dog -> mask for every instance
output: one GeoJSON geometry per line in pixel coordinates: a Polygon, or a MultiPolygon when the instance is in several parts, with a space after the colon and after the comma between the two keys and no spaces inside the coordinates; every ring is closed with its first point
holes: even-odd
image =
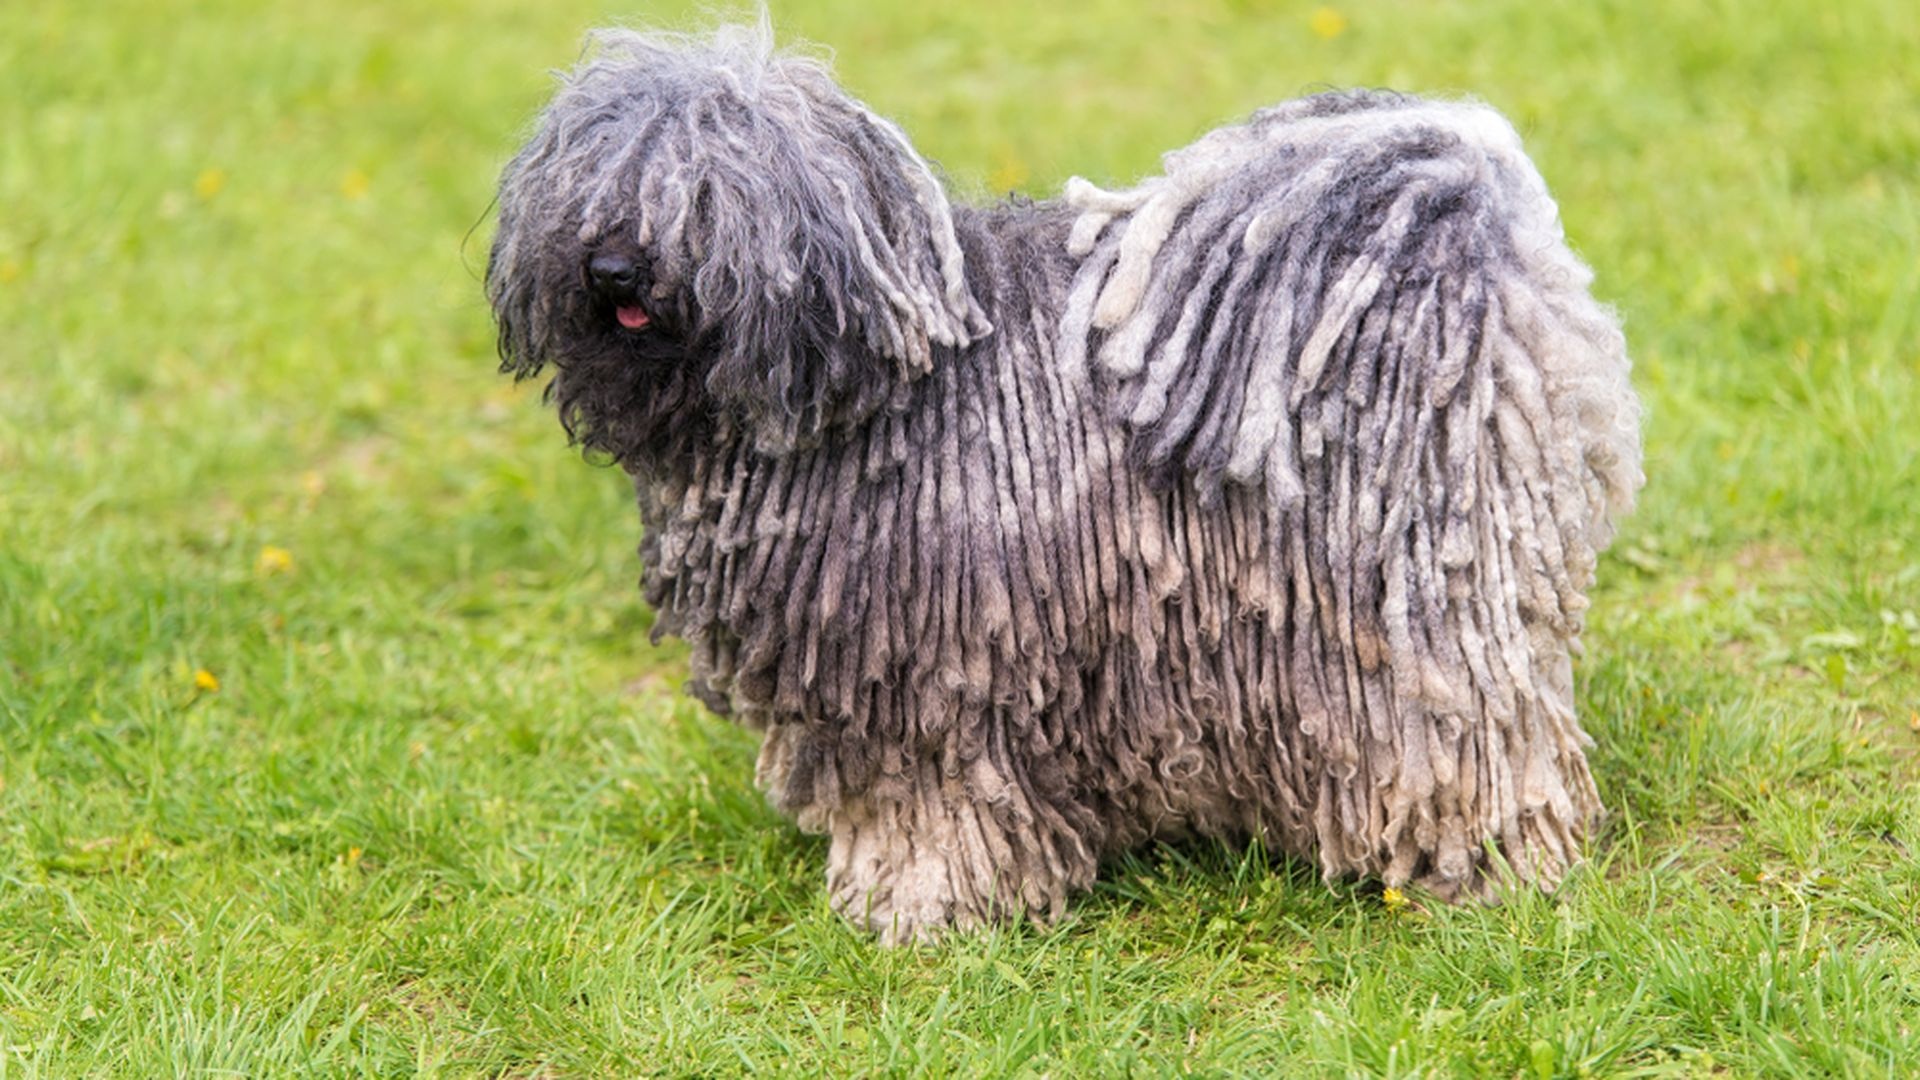
{"type": "Polygon", "coordinates": [[[1642,483],[1636,401],[1622,332],[1564,241],[1556,207],[1510,125],[1489,107],[1376,92],[1329,92],[1273,106],[1164,156],[1162,173],[1120,191],[1073,179],[1059,200],[958,206],[900,129],[842,91],[819,59],[775,48],[765,22],[694,35],[607,30],[557,93],[503,174],[486,284],[506,373],[553,373],[547,391],[573,441],[631,474],[641,517],[643,589],[662,633],[690,642],[692,694],[763,735],[756,781],[801,828],[830,835],[827,882],[835,909],[892,944],[1015,916],[1050,923],[1111,855],[1161,837],[1254,837],[1341,875],[1421,887],[1446,900],[1558,884],[1603,811],[1584,754],[1571,674],[1596,562],[1642,483]]]}

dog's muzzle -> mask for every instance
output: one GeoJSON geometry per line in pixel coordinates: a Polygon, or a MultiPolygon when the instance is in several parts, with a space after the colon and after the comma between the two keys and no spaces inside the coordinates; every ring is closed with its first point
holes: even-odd
{"type": "Polygon", "coordinates": [[[592,255],[587,268],[588,281],[600,297],[613,305],[617,322],[628,330],[643,330],[652,320],[640,303],[644,276],[638,263],[623,255],[603,252],[592,255]]]}

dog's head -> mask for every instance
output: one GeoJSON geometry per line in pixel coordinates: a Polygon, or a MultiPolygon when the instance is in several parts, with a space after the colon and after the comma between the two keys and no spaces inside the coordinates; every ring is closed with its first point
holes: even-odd
{"type": "Polygon", "coordinates": [[[762,439],[794,442],[871,411],[900,383],[930,370],[935,346],[961,346],[989,331],[969,284],[951,210],[938,179],[897,128],[844,94],[817,60],[774,51],[765,24],[694,37],[609,30],[596,36],[594,54],[566,78],[530,140],[505,170],[486,288],[498,322],[502,369],[527,377],[552,363],[562,419],[580,442],[634,465],[675,442],[671,430],[730,411],[757,425],[762,439]]]}

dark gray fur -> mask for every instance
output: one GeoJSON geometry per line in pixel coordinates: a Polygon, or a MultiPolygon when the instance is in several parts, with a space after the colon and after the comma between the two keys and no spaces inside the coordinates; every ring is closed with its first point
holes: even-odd
{"type": "Polygon", "coordinates": [[[757,780],[802,827],[832,834],[828,881],[837,907],[891,942],[1018,911],[1049,920],[1106,856],[1157,836],[1257,834],[1337,875],[1359,873],[1455,895],[1489,888],[1495,851],[1527,882],[1556,883],[1601,808],[1585,763],[1569,673],[1596,556],[1639,485],[1638,417],[1621,336],[1560,237],[1555,208],[1507,124],[1486,108],[1368,93],[1328,94],[1280,106],[1168,156],[1164,175],[1117,193],[1075,181],[1061,202],[956,208],[898,130],[842,93],[817,61],[773,51],[763,26],[694,38],[612,31],[564,85],[506,175],[488,283],[506,369],[527,377],[547,367],[568,431],[633,474],[643,523],[644,590],[664,632],[691,642],[694,692],[765,736],[757,780]],[[582,281],[588,257],[629,250],[649,266],[654,327],[636,336],[613,326],[582,281]]]}

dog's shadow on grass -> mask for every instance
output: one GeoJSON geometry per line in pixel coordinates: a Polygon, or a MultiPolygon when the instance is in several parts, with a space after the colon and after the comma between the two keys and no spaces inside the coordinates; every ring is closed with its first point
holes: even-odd
{"type": "MultiPolygon", "coordinates": [[[[811,941],[817,929],[863,941],[870,939],[827,908],[824,879],[830,839],[802,831],[772,807],[750,781],[760,739],[678,693],[672,709],[659,720],[673,729],[664,741],[675,761],[654,761],[651,796],[621,812],[612,824],[641,860],[660,861],[697,889],[723,890],[737,945],[750,945],[794,932],[811,941]]],[[[1276,851],[1258,839],[1195,838],[1153,842],[1104,860],[1092,886],[1069,897],[1060,919],[1045,927],[1018,915],[989,930],[947,935],[945,942],[967,941],[985,933],[1018,941],[1068,940],[1118,926],[1153,927],[1153,935],[1185,940],[1244,938],[1247,926],[1319,926],[1348,917],[1429,902],[1415,892],[1410,900],[1386,892],[1377,880],[1344,878],[1326,882],[1312,860],[1276,851]]]]}
{"type": "MultiPolygon", "coordinates": [[[[658,726],[637,750],[650,758],[643,797],[614,812],[607,823],[636,859],[726,912],[715,925],[716,943],[731,951],[820,947],[830,938],[868,957],[885,951],[827,906],[825,880],[830,838],[803,832],[774,808],[750,781],[760,739],[675,690],[666,694],[670,706],[642,726],[658,726]]],[[[1092,886],[1069,897],[1060,918],[1046,926],[1016,915],[992,927],[949,934],[932,947],[935,954],[985,940],[1039,947],[1112,936],[1149,937],[1163,945],[1252,950],[1281,947],[1274,935],[1304,937],[1344,925],[1360,934],[1382,917],[1436,915],[1450,906],[1418,889],[1387,889],[1376,879],[1341,877],[1328,882],[1312,859],[1279,852],[1258,839],[1190,838],[1155,842],[1105,859],[1092,886]]],[[[1591,835],[1583,863],[1556,897],[1538,898],[1551,905],[1575,894],[1587,876],[1611,877],[1623,839],[1642,822],[1638,796],[1627,811],[1612,812],[1591,835]]],[[[1606,755],[1603,786],[1638,791],[1633,763],[1606,755]]],[[[1510,910],[1518,895],[1533,892],[1515,881],[1495,905],[1510,910]]],[[[1465,911],[1489,907],[1469,900],[1465,911]]]]}

